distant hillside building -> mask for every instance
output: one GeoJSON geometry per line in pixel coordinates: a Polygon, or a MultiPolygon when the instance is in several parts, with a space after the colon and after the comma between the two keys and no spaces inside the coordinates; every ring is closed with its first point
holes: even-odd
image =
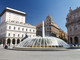
{"type": "Polygon", "coordinates": [[[3,44],[6,45],[7,45],[7,44],[11,46],[12,45],[16,45],[21,42],[21,41],[27,34],[28,36],[29,37],[35,37],[36,35],[36,27],[31,25],[27,23],[25,23],[25,18],[26,14],[27,13],[23,12],[10,8],[6,7],[8,8],[4,8],[6,9],[2,12],[0,16],[1,16],[1,20],[0,29],[0,42],[1,40],[3,44]]]}
{"type": "Polygon", "coordinates": [[[80,44],[80,7],[78,8],[74,10],[73,10],[70,8],[69,12],[66,19],[67,21],[66,25],[68,33],[68,37],[69,41],[68,40],[69,44],[80,44]]]}
{"type": "MultiPolygon", "coordinates": [[[[45,35],[48,36],[52,36],[60,38],[65,40],[66,42],[67,40],[67,35],[64,31],[59,28],[59,26],[54,23],[52,18],[49,14],[46,18],[45,23],[44,21],[45,27],[45,35]]],[[[37,33],[36,31],[37,35],[38,36],[42,36],[42,22],[40,23],[36,25],[35,25],[37,29],[37,33]]]]}

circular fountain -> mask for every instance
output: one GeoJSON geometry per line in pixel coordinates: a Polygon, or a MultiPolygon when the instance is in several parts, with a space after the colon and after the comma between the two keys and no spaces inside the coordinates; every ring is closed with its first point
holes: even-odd
{"type": "Polygon", "coordinates": [[[44,30],[45,32],[44,27],[44,21],[43,21],[42,34],[43,37],[39,37],[29,38],[24,39],[22,42],[17,45],[18,46],[14,48],[16,49],[23,50],[64,50],[65,48],[69,48],[70,46],[65,42],[61,39],[54,37],[45,37],[45,33],[44,30]]]}

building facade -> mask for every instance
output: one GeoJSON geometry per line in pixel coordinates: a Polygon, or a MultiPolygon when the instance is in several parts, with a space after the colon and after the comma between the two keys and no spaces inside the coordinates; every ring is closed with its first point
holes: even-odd
{"type": "Polygon", "coordinates": [[[67,22],[66,25],[68,33],[68,40],[69,44],[80,44],[80,7],[76,8],[78,9],[73,10],[70,8],[69,12],[66,19],[67,22]]]}
{"type": "Polygon", "coordinates": [[[26,13],[21,11],[20,11],[10,8],[6,7],[8,8],[4,8],[6,9],[2,12],[0,16],[1,16],[1,20],[0,29],[0,41],[5,45],[9,45],[10,46],[14,45],[15,46],[22,41],[23,38],[27,35],[29,37],[36,37],[36,27],[31,25],[27,23],[25,23],[25,19],[26,13]]]}
{"type": "MultiPolygon", "coordinates": [[[[46,18],[45,22],[44,20],[45,28],[45,35],[48,36],[54,36],[62,39],[66,41],[67,43],[68,38],[67,40],[67,35],[64,31],[59,28],[59,26],[54,23],[52,18],[49,14],[46,18]]],[[[37,35],[38,36],[42,36],[42,22],[40,23],[36,25],[35,25],[37,29],[37,33],[36,31],[37,35]]]]}

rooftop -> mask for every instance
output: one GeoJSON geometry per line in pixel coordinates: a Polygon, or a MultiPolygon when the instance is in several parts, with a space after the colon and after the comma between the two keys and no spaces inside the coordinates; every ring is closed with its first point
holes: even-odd
{"type": "Polygon", "coordinates": [[[26,13],[18,10],[7,7],[6,7],[0,15],[1,16],[7,11],[13,12],[19,14],[26,16],[26,13]]]}

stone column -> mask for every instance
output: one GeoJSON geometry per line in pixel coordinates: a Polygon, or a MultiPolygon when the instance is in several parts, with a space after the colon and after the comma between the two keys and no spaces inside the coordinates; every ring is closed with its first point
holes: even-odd
{"type": "Polygon", "coordinates": [[[21,38],[20,41],[21,43],[21,38]]]}
{"type": "Polygon", "coordinates": [[[5,45],[7,45],[7,37],[5,40],[5,45]]]}
{"type": "Polygon", "coordinates": [[[10,46],[13,47],[12,40],[11,38],[10,41],[10,46]]]}

